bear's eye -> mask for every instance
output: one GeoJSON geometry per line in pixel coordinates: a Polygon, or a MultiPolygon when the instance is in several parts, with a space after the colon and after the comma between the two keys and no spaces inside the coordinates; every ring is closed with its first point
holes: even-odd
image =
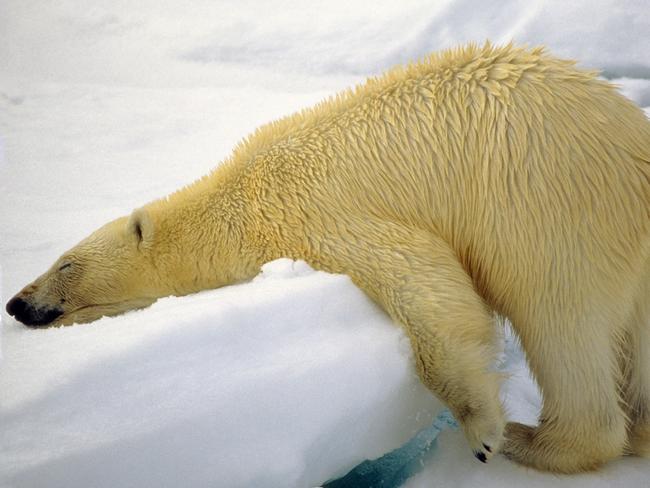
{"type": "Polygon", "coordinates": [[[70,267],[72,263],[66,263],[61,266],[60,265],[59,271],[61,271],[70,267]]]}

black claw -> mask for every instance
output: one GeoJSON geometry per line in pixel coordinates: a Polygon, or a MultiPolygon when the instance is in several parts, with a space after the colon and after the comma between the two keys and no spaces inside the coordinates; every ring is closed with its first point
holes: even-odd
{"type": "Polygon", "coordinates": [[[487,461],[485,453],[484,453],[481,451],[475,451],[474,454],[477,459],[483,463],[486,463],[487,461]]]}
{"type": "Polygon", "coordinates": [[[485,449],[489,452],[491,453],[492,451],[491,447],[487,445],[484,443],[482,444],[485,449]]]}

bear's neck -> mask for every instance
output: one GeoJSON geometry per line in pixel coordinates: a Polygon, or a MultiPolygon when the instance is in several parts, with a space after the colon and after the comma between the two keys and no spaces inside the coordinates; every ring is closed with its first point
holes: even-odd
{"type": "Polygon", "coordinates": [[[256,237],[259,233],[257,224],[245,191],[243,169],[227,161],[207,176],[165,198],[149,204],[147,209],[152,217],[156,231],[153,259],[160,278],[161,285],[168,294],[183,295],[245,281],[254,277],[266,259],[263,246],[256,237]]]}

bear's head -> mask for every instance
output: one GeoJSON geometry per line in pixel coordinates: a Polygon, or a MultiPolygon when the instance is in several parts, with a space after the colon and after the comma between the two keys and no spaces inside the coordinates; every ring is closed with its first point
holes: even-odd
{"type": "Polygon", "coordinates": [[[6,305],[7,312],[28,326],[46,326],[88,322],[104,316],[110,316],[122,313],[128,310],[146,307],[167,291],[160,290],[151,253],[154,240],[153,224],[147,212],[141,208],[128,217],[122,217],[103,226],[60,257],[50,269],[14,296],[6,305]]]}

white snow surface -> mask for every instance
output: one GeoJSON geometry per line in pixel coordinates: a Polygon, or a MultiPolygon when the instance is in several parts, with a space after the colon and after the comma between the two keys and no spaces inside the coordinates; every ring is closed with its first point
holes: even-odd
{"type": "Polygon", "coordinates": [[[100,320],[91,326],[9,333],[0,387],[3,395],[0,471],[7,486],[61,487],[312,486],[348,470],[365,458],[374,458],[395,447],[432,421],[431,413],[440,407],[415,376],[407,337],[345,276],[315,272],[304,263],[283,259],[265,265],[254,283],[201,293],[185,298],[165,298],[148,310],[100,320]]]}
{"type": "MultiPolygon", "coordinates": [[[[650,6],[647,1],[525,1],[481,2],[477,0],[348,2],[226,1],[95,1],[89,2],[4,0],[0,5],[0,266],[2,303],[49,266],[64,251],[101,224],[204,175],[228,154],[235,143],[258,125],[297,110],[394,65],[468,40],[544,44],[556,55],[578,59],[581,66],[599,69],[650,115],[650,6]]],[[[86,325],[58,329],[28,330],[3,313],[2,360],[0,367],[0,487],[238,487],[310,487],[344,474],[357,463],[397,447],[434,418],[442,407],[416,378],[409,345],[402,331],[344,277],[313,271],[304,263],[282,260],[267,264],[254,282],[179,298],[164,298],[148,309],[86,325]]],[[[627,457],[611,463],[598,474],[564,477],[534,472],[497,457],[485,466],[473,458],[460,432],[443,432],[434,455],[405,486],[485,486],[649,486],[649,461],[627,457]]],[[[511,336],[507,336],[505,358],[510,375],[502,391],[511,418],[534,423],[541,399],[511,336]]]]}

